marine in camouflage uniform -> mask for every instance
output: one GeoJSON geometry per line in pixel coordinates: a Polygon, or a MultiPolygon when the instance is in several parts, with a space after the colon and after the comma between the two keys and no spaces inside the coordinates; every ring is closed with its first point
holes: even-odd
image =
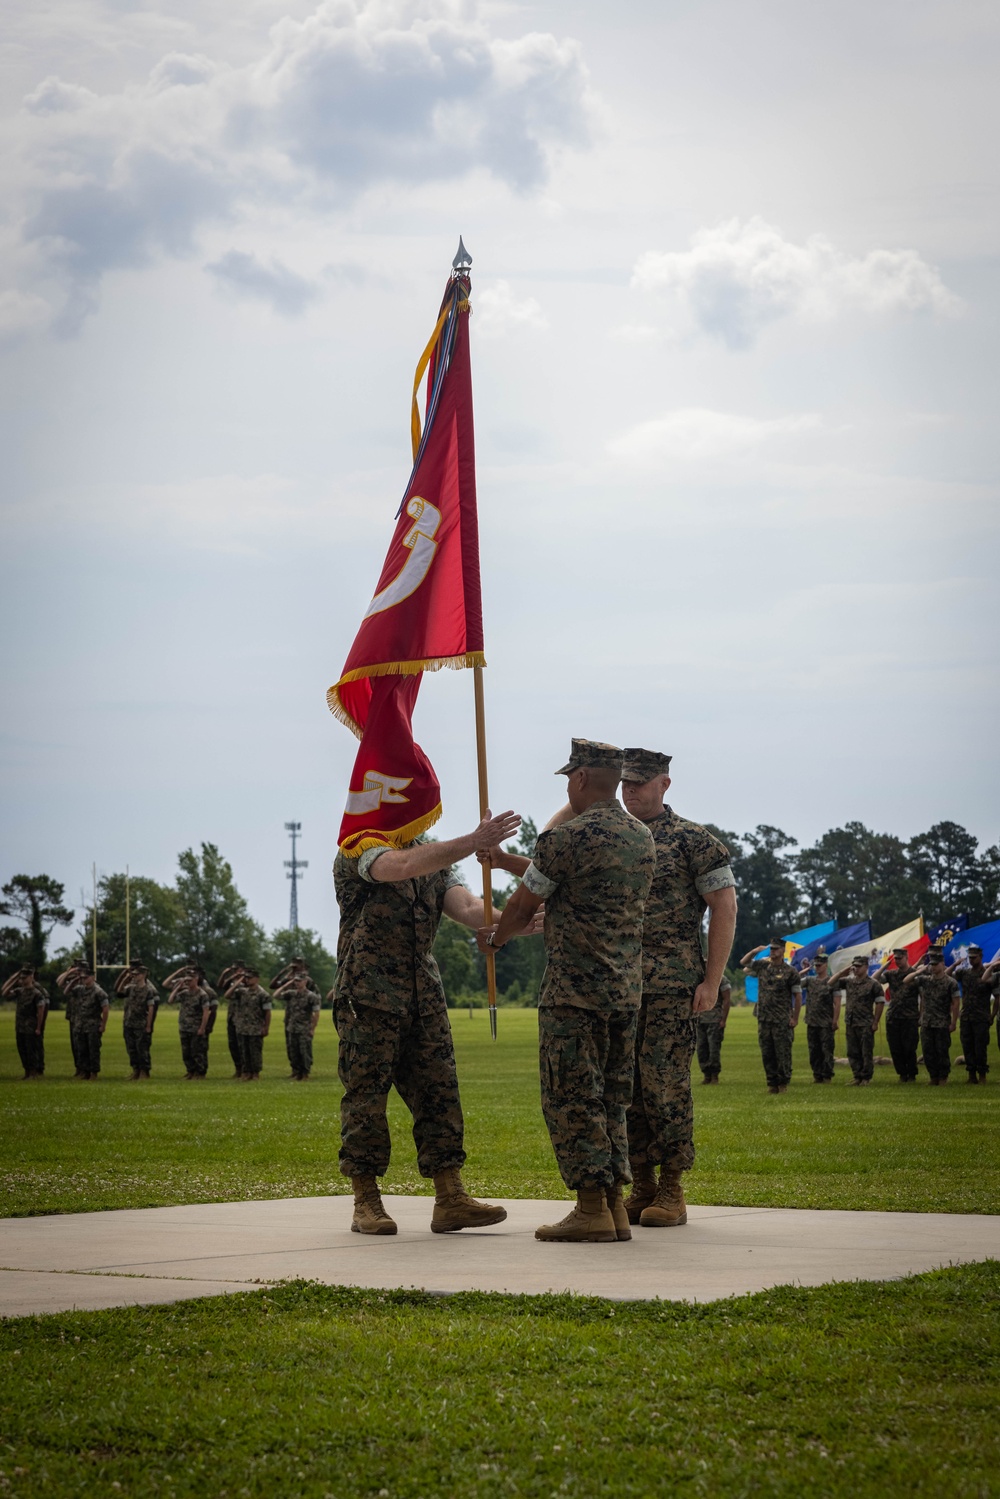
{"type": "Polygon", "coordinates": [[[238,1008],[238,998],[228,998],[229,992],[237,983],[244,970],[245,964],[240,960],[228,966],[223,970],[218,979],[216,987],[219,994],[227,998],[227,1043],[234,1068],[233,1079],[239,1079],[242,1075],[242,1059],[236,1025],[236,1015],[238,1008]]]}
{"type": "Polygon", "coordinates": [[[512,835],[521,820],[510,813],[495,819],[484,819],[474,834],[440,843],[412,844],[398,850],[379,843],[350,857],[339,851],[334,864],[334,884],[341,914],[333,1015],[339,1038],[338,1072],[342,1083],[340,1170],[353,1181],[354,1207],[352,1230],[371,1235],[394,1234],[397,1227],[382,1204],[378,1180],[388,1169],[392,1147],[385,1109],[393,1085],[412,1114],[419,1172],[436,1185],[431,1231],[442,1232],[503,1221],[505,1209],[477,1202],[466,1193],[459,1174],[465,1161],[464,1126],[446,998],[432,948],[443,912],[473,928],[482,925],[483,907],[464,886],[452,863],[512,835]]]}
{"type": "Polygon", "coordinates": [[[207,1076],[209,1048],[209,1030],[212,1013],[219,1004],[214,992],[199,978],[198,971],[193,971],[180,980],[172,995],[178,1004],[178,1030],[183,1062],[185,1067],[185,1080],[197,1080],[207,1076]]]}
{"type": "Polygon", "coordinates": [[[130,1064],[132,1069],[131,1079],[149,1078],[151,1070],[151,1040],[153,1023],[158,1003],[158,992],[149,979],[145,966],[133,963],[115,983],[115,992],[123,999],[123,1034],[130,1064]]]}
{"type": "Polygon", "coordinates": [[[801,978],[783,958],[785,944],[783,939],[775,937],[769,945],[769,958],[756,956],[766,950],[763,945],[747,954],[740,962],[744,972],[758,980],[756,1011],[759,1044],[769,1094],[786,1092],[792,1076],[792,1046],[794,1029],[798,1022],[801,1000],[801,978]]]}
{"type": "Polygon", "coordinates": [[[984,967],[981,947],[974,944],[968,948],[969,965],[954,972],[963,994],[959,1023],[959,1031],[964,1057],[969,1083],[985,1082],[989,1068],[988,1059],[992,1004],[1000,990],[1000,976],[992,964],[989,968],[984,967]]]}
{"type": "Polygon", "coordinates": [[[624,751],[622,794],[628,812],[643,822],[655,841],[656,869],[645,907],[642,946],[642,999],[637,1031],[633,1095],[627,1118],[630,1163],[635,1186],[626,1206],[630,1220],[646,1227],[681,1226],[687,1221],[680,1176],[695,1164],[694,1115],[690,1076],[696,1036],[695,1003],[698,986],[710,987],[705,1015],[718,1016],[719,989],[735,923],[734,881],[728,848],[702,826],[682,818],[662,801],[670,782],[671,755],[631,747],[624,751]],[[716,924],[721,917],[725,940],[714,956],[713,983],[706,985],[706,961],[702,951],[701,928],[706,907],[709,911],[709,952],[718,947],[716,924]],[[655,1166],[659,1164],[662,1202],[658,1202],[655,1166]]]}
{"type": "Polygon", "coordinates": [[[886,1038],[895,1070],[901,1083],[916,1081],[918,1066],[917,1058],[919,1035],[918,1019],[919,1005],[917,990],[906,982],[911,972],[906,948],[900,948],[893,951],[895,968],[882,967],[876,976],[887,989],[887,1007],[885,1015],[886,1038]]]}
{"type": "Polygon", "coordinates": [[[721,1048],[731,1003],[731,985],[725,978],[720,985],[717,1004],[713,1009],[698,1013],[694,1018],[697,1056],[705,1084],[717,1084],[721,1069],[721,1048]]]}
{"type": "Polygon", "coordinates": [[[269,1034],[272,1006],[271,995],[259,984],[259,971],[248,966],[228,992],[230,1008],[235,1004],[234,1026],[239,1047],[241,1075],[243,1081],[258,1080],[262,1071],[263,1055],[263,1039],[269,1034]]]}
{"type": "Polygon", "coordinates": [[[83,972],[70,979],[66,989],[72,1001],[71,1033],[74,1055],[78,1062],[81,1076],[89,1080],[97,1080],[100,1072],[102,1039],[107,1022],[109,1007],[108,994],[97,984],[93,974],[83,972]]]}
{"type": "Polygon", "coordinates": [[[621,1184],[631,1180],[626,1113],[632,1094],[636,1030],[642,993],[642,915],[656,866],[655,846],[650,831],[626,812],[614,796],[621,776],[622,750],[605,744],[574,739],[570,761],[557,774],[567,774],[572,817],[540,834],[530,862],[496,929],[494,945],[500,945],[544,900],[546,961],[538,1008],[542,1108],[562,1179],[577,1195],[577,1205],[562,1223],[540,1227],[535,1236],[544,1240],[581,1239],[606,1243],[631,1234],[620,1202],[621,1184]]]}
{"type": "Polygon", "coordinates": [[[43,1077],[44,1072],[44,1030],[49,1002],[48,993],[38,981],[34,966],[24,965],[3,986],[3,997],[15,1001],[15,1041],[24,1073],[24,1080],[43,1077]]]}
{"type": "Polygon", "coordinates": [[[939,949],[931,949],[927,955],[929,969],[919,967],[912,970],[906,981],[906,987],[912,987],[919,997],[919,1023],[924,1065],[927,1069],[931,1086],[946,1084],[951,1069],[950,1056],[951,1033],[956,1029],[960,1002],[960,990],[957,982],[944,968],[943,952],[939,949]]]}
{"type": "Polygon", "coordinates": [[[884,997],[881,984],[868,974],[868,959],[860,954],[852,960],[850,971],[837,975],[831,983],[845,993],[845,1035],[848,1059],[853,1073],[852,1086],[868,1085],[874,1075],[874,1035],[882,1015],[884,997]]]}
{"type": "Polygon", "coordinates": [[[310,981],[307,972],[299,972],[275,992],[283,999],[286,1050],[290,1064],[292,1081],[304,1081],[310,1076],[313,1063],[313,1038],[320,1016],[321,1000],[318,990],[310,981]]]}
{"type": "Polygon", "coordinates": [[[79,1051],[76,1034],[74,1030],[73,1019],[76,1008],[73,987],[77,978],[90,971],[88,966],[82,959],[76,959],[72,965],[56,978],[56,985],[64,998],[64,1015],[68,1026],[75,1078],[81,1078],[85,1076],[82,1065],[82,1057],[79,1051]]]}
{"type": "Polygon", "coordinates": [[[829,1083],[834,1075],[835,1032],[839,1022],[840,1001],[837,986],[830,981],[827,954],[822,949],[815,954],[816,973],[802,978],[803,997],[806,1008],[806,1032],[810,1065],[815,1083],[829,1083]]]}

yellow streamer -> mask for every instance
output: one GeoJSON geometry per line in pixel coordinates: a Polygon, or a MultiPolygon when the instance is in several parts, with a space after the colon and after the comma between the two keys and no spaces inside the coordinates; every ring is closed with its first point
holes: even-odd
{"type": "Polygon", "coordinates": [[[413,461],[416,461],[422,431],[417,396],[418,389],[442,330],[450,309],[446,306],[439,318],[433,333],[417,364],[414,380],[411,413],[411,437],[413,461]]]}

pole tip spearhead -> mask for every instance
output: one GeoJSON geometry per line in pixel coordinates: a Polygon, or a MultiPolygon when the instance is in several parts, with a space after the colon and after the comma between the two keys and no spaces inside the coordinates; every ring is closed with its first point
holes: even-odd
{"type": "Polygon", "coordinates": [[[452,263],[454,270],[459,271],[468,270],[471,266],[472,262],[472,258],[464,244],[464,239],[460,236],[458,249],[452,263]]]}

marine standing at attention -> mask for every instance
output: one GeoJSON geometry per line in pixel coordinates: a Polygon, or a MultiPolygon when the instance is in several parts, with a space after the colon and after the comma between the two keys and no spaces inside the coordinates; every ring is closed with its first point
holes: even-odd
{"type": "Polygon", "coordinates": [[[919,1025],[924,1064],[928,1071],[930,1085],[946,1085],[951,1069],[950,1056],[951,1034],[956,1030],[960,1004],[960,992],[958,982],[946,972],[942,948],[931,948],[927,954],[928,969],[922,966],[912,969],[906,980],[906,987],[915,990],[919,997],[919,1025]]]}
{"type": "Polygon", "coordinates": [[[896,965],[889,969],[884,963],[875,976],[887,988],[888,996],[885,1024],[886,1038],[895,1070],[901,1083],[915,1081],[917,1076],[918,1030],[918,996],[916,990],[906,983],[910,970],[907,948],[895,948],[892,955],[896,965]]]}
{"type": "Polygon", "coordinates": [[[494,818],[488,814],[471,834],[441,842],[415,843],[399,850],[377,845],[352,858],[339,851],[333,866],[340,917],[333,1014],[339,1037],[339,1074],[342,1084],[340,1170],[351,1179],[354,1195],[353,1231],[371,1235],[395,1234],[398,1228],[383,1206],[378,1180],[388,1170],[391,1146],[385,1108],[393,1085],[412,1114],[419,1174],[434,1181],[435,1199],[430,1228],[439,1233],[498,1223],[507,1218],[504,1208],[477,1201],[465,1191],[460,1172],[465,1162],[464,1126],[446,998],[432,948],[442,914],[474,929],[484,920],[484,904],[465,887],[452,864],[514,835],[521,819],[510,811],[494,818]]]}
{"type": "Polygon", "coordinates": [[[758,980],[756,1011],[759,1044],[769,1094],[785,1093],[791,1078],[793,1033],[799,1019],[802,987],[800,977],[784,959],[785,940],[777,936],[767,945],[762,945],[748,952],[739,962],[744,973],[758,980]],[[766,959],[758,956],[766,951],[770,954],[766,959]]]}
{"type": "Polygon", "coordinates": [[[996,963],[984,967],[982,949],[977,943],[968,946],[968,966],[951,969],[961,988],[962,1002],[959,1020],[959,1032],[968,1079],[971,1084],[986,1083],[992,1005],[1000,991],[1000,974],[996,963]]]}
{"type": "Polygon", "coordinates": [[[307,970],[301,968],[294,971],[293,976],[274,992],[284,1003],[284,1020],[286,1051],[291,1069],[290,1080],[303,1081],[309,1078],[313,1063],[313,1038],[320,1018],[321,998],[317,988],[311,981],[307,970]]]}
{"type": "Polygon", "coordinates": [[[868,957],[859,954],[853,958],[849,972],[839,974],[831,982],[831,987],[839,988],[846,995],[845,1016],[845,1035],[848,1059],[852,1070],[851,1086],[867,1086],[872,1080],[874,1068],[874,1036],[880,1021],[884,1004],[882,985],[868,974],[868,957]]]}
{"type": "Polygon", "coordinates": [[[816,952],[814,960],[816,973],[802,978],[803,995],[806,1008],[806,1032],[810,1065],[815,1083],[831,1082],[834,1074],[835,1034],[839,1026],[841,1004],[839,987],[830,981],[828,955],[822,948],[816,952]]]}
{"type": "Polygon", "coordinates": [[[151,1036],[158,999],[157,990],[149,980],[147,970],[141,963],[133,962],[117,979],[114,987],[116,995],[123,999],[123,1034],[131,1069],[130,1080],[149,1079],[151,1072],[151,1036]]]}
{"type": "Polygon", "coordinates": [[[571,817],[539,835],[531,861],[496,925],[479,933],[480,949],[501,947],[545,905],[544,934],[547,964],[540,988],[538,1010],[542,1108],[563,1182],[578,1195],[575,1207],[562,1221],[536,1229],[537,1240],[609,1242],[632,1237],[621,1189],[630,1179],[626,1113],[632,1094],[636,1031],[642,991],[642,914],[657,862],[651,832],[623,809],[616,796],[622,769],[622,751],[611,745],[574,738],[569,762],[556,773],[567,775],[571,817]]]}
{"type": "Polygon", "coordinates": [[[3,984],[2,998],[15,1002],[15,1040],[25,1079],[42,1078],[44,1072],[44,1030],[49,1004],[49,995],[37,979],[37,970],[31,964],[23,964],[19,970],[3,984]]]}

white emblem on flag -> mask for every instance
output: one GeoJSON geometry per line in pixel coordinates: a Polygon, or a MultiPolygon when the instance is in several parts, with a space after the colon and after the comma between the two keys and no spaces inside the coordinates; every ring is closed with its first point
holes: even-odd
{"type": "Polygon", "coordinates": [[[374,812],[384,803],[394,804],[405,803],[410,799],[400,794],[411,782],[412,778],[395,777],[373,770],[365,771],[363,789],[359,791],[349,790],[345,810],[348,815],[361,815],[374,812]]]}
{"type": "Polygon", "coordinates": [[[402,545],[409,550],[409,555],[397,576],[374,597],[363,618],[367,619],[395,605],[411,595],[421,585],[432,563],[438,544],[434,539],[441,520],[441,511],[428,501],[418,496],[412,496],[406,505],[406,513],[415,521],[402,539],[402,545]]]}

